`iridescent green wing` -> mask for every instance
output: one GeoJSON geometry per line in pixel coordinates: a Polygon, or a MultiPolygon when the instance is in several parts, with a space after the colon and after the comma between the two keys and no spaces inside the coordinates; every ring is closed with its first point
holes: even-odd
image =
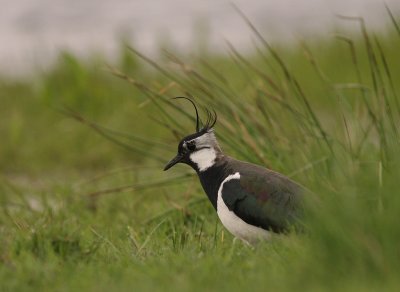
{"type": "Polygon", "coordinates": [[[273,172],[257,171],[252,172],[246,172],[241,175],[240,179],[233,179],[225,183],[222,190],[222,197],[229,210],[233,211],[236,215],[249,224],[272,230],[276,232],[281,232],[288,229],[288,227],[297,221],[301,211],[300,200],[302,193],[301,187],[282,175],[273,172]]]}

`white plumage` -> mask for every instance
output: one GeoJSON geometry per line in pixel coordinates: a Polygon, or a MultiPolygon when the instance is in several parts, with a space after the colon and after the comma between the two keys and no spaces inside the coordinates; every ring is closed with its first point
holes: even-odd
{"type": "Polygon", "coordinates": [[[235,174],[228,175],[224,180],[220,186],[218,191],[217,204],[217,213],[221,221],[225,228],[235,236],[248,243],[252,244],[256,242],[261,239],[269,239],[270,235],[268,231],[263,229],[259,227],[253,226],[247,223],[240,218],[232,211],[228,209],[222,198],[222,190],[225,183],[231,180],[236,179],[240,179],[240,173],[236,172],[235,174]]]}

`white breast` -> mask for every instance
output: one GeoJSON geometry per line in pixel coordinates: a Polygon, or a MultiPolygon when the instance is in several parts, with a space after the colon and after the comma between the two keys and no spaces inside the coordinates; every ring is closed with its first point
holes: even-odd
{"type": "Polygon", "coordinates": [[[234,212],[229,210],[222,198],[222,192],[224,184],[229,181],[233,179],[240,179],[240,175],[238,171],[236,173],[228,176],[222,183],[218,191],[217,206],[217,213],[221,221],[225,228],[235,236],[246,242],[251,244],[255,243],[261,239],[268,239],[270,236],[269,232],[259,227],[253,226],[247,223],[237,216],[234,212]]]}

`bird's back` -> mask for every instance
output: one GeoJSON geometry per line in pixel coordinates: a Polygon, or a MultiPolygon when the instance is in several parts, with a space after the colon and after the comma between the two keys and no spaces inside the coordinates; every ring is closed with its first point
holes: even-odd
{"type": "Polygon", "coordinates": [[[226,171],[232,175],[237,173],[239,178],[230,180],[224,184],[221,193],[222,198],[227,207],[239,217],[247,223],[268,230],[272,230],[276,232],[280,232],[284,231],[297,222],[301,214],[302,209],[301,205],[304,189],[298,184],[281,174],[257,165],[227,157],[226,171]]]}

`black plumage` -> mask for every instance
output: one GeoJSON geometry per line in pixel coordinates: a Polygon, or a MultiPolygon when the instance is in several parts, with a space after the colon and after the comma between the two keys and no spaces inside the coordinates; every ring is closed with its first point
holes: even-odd
{"type": "Polygon", "coordinates": [[[182,139],[178,147],[178,154],[165,166],[165,171],[177,163],[186,163],[196,170],[203,188],[224,225],[235,235],[251,243],[259,233],[265,237],[266,231],[281,232],[288,230],[299,221],[302,211],[302,197],[305,192],[303,187],[283,175],[263,167],[234,159],[224,154],[218,144],[212,128],[216,121],[216,113],[207,111],[208,118],[203,128],[199,130],[199,120],[196,105],[190,100],[196,110],[197,121],[196,126],[196,132],[182,139]]]}
{"type": "Polygon", "coordinates": [[[249,224],[276,232],[281,232],[287,230],[298,221],[302,211],[301,203],[304,190],[301,186],[288,178],[278,173],[254,164],[236,160],[222,154],[217,160],[214,166],[203,172],[198,172],[201,184],[208,197],[216,210],[219,186],[227,176],[238,172],[240,175],[240,180],[232,180],[225,183],[222,192],[222,198],[229,209],[244,221],[249,224]]]}

